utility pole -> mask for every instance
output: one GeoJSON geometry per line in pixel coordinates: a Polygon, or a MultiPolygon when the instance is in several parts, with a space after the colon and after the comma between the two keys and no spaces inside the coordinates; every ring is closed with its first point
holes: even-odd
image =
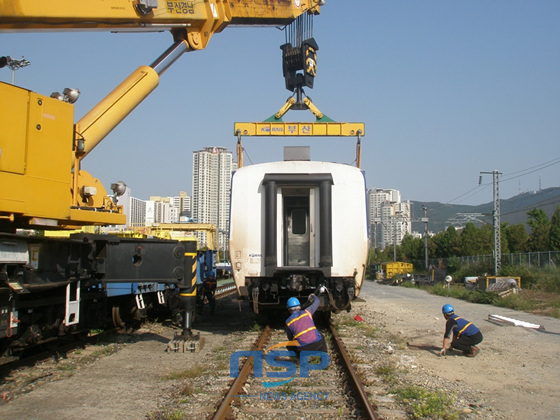
{"type": "Polygon", "coordinates": [[[428,270],[428,260],[429,262],[428,255],[428,209],[427,207],[423,205],[422,208],[424,211],[424,217],[420,220],[425,223],[425,230],[424,234],[425,246],[425,269],[428,270]]]}
{"type": "MultiPolygon", "coordinates": [[[[394,258],[394,262],[398,261],[397,260],[396,244],[397,242],[397,221],[401,222],[401,216],[402,212],[400,211],[396,211],[394,216],[393,217],[393,238],[394,258]]],[[[402,233],[402,226],[400,226],[400,229],[402,233]]]]}
{"type": "Polygon", "coordinates": [[[15,70],[25,67],[29,66],[31,63],[23,57],[21,60],[14,59],[8,56],[2,56],[0,59],[0,68],[7,66],[12,70],[11,77],[11,84],[14,85],[15,83],[15,70]]]}
{"type": "Polygon", "coordinates": [[[374,250],[377,250],[378,246],[378,224],[382,222],[381,218],[379,217],[374,217],[372,221],[373,221],[374,225],[374,230],[372,235],[373,237],[373,244],[374,250]]]}
{"type": "Polygon", "coordinates": [[[479,186],[481,183],[483,174],[493,174],[493,200],[494,204],[493,215],[494,244],[494,274],[497,275],[501,267],[501,241],[500,210],[499,187],[499,176],[502,174],[495,170],[491,172],[480,172],[479,181],[479,186]]]}

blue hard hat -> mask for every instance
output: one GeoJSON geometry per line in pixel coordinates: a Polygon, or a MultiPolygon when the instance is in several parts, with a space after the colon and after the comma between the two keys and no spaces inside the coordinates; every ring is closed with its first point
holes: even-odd
{"type": "Polygon", "coordinates": [[[293,307],[300,306],[300,302],[297,298],[293,297],[292,297],[288,299],[287,303],[287,307],[288,309],[293,307]]]}
{"type": "Polygon", "coordinates": [[[210,271],[207,273],[207,277],[215,277],[215,275],[214,271],[210,271]]]}
{"type": "Polygon", "coordinates": [[[454,313],[454,309],[452,305],[448,304],[445,304],[442,308],[442,313],[445,314],[449,314],[454,313]]]}

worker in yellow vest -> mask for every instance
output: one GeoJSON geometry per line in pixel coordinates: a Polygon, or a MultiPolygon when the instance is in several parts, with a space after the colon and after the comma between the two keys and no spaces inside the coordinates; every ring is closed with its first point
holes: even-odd
{"type": "Polygon", "coordinates": [[[459,317],[455,315],[453,306],[449,304],[445,304],[442,308],[442,312],[446,321],[446,326],[443,341],[442,349],[440,355],[445,355],[447,350],[454,349],[461,350],[466,357],[474,357],[478,354],[480,350],[477,345],[482,342],[483,338],[482,334],[476,325],[463,318],[459,317]]]}

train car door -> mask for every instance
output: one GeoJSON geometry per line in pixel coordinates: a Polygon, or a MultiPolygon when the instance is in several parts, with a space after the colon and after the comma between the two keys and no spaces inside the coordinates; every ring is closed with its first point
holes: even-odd
{"type": "Polygon", "coordinates": [[[310,192],[309,188],[284,188],[283,193],[284,239],[284,266],[310,266],[310,241],[311,237],[310,208],[310,192]]]}

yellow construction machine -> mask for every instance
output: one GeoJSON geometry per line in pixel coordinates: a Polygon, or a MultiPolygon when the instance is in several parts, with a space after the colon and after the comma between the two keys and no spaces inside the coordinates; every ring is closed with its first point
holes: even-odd
{"type": "MultiPolygon", "coordinates": [[[[50,96],[0,82],[0,354],[13,354],[25,347],[85,328],[98,328],[103,325],[107,306],[120,325],[121,318],[166,303],[167,295],[180,291],[185,312],[185,334],[190,332],[189,313],[195,291],[191,254],[180,241],[142,238],[119,238],[109,235],[80,233],[67,239],[47,237],[37,232],[42,229],[78,228],[84,226],[121,225],[126,222],[118,198],[127,186],[119,182],[111,185],[112,194],[93,176],[81,169],[81,161],[158,85],[160,75],[184,52],[205,49],[212,35],[232,25],[285,26],[306,13],[311,16],[319,13],[323,0],[250,0],[239,2],[220,0],[175,1],[141,0],[61,0],[53,2],[38,0],[9,0],[0,2],[0,40],[2,32],[81,31],[169,31],[174,43],[150,65],[141,66],[78,121],[74,120],[74,103],[79,92],[71,89],[50,96]]],[[[0,59],[0,67],[9,61],[0,59]]]]}
{"type": "Polygon", "coordinates": [[[108,194],[100,181],[80,168],[80,162],[159,84],[159,76],[184,52],[204,49],[214,33],[220,32],[229,25],[286,25],[303,13],[319,14],[320,0],[275,1],[253,0],[238,4],[226,1],[174,1],[140,0],[124,2],[120,0],[92,0],[80,2],[63,0],[52,3],[36,0],[15,0],[0,2],[0,32],[87,30],[127,31],[170,30],[174,44],[149,66],[141,66],[82,118],[74,124],[74,105],[77,92],[70,89],[55,98],[0,82],[0,186],[0,226],[2,231],[42,226],[52,229],[58,227],[126,223],[121,208],[117,204],[117,198],[123,191],[123,184],[117,183],[112,185],[113,194],[108,194]]]}

